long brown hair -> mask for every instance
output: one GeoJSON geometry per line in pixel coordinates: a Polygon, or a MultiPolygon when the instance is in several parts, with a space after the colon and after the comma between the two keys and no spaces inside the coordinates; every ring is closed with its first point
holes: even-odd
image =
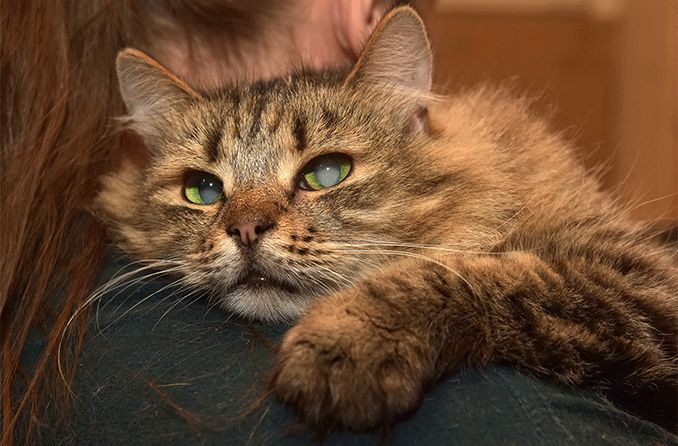
{"type": "MultiPolygon", "coordinates": [[[[28,444],[47,403],[47,395],[60,401],[68,400],[67,387],[57,371],[55,358],[61,333],[77,307],[91,290],[104,249],[104,228],[87,211],[97,186],[97,178],[121,144],[121,137],[111,131],[110,118],[124,112],[117,90],[113,65],[116,53],[127,42],[134,19],[129,1],[92,0],[87,2],[23,0],[2,2],[1,15],[3,33],[0,56],[0,91],[2,96],[0,138],[0,180],[2,195],[0,307],[2,422],[2,444],[10,444],[20,435],[15,429],[19,422],[23,439],[28,444]],[[44,335],[45,343],[29,370],[22,369],[21,359],[31,333],[38,330],[44,335]]],[[[74,355],[82,344],[88,317],[86,310],[76,319],[66,344],[74,355]]],[[[75,360],[71,357],[63,362],[66,381],[72,380],[75,360]]]]}

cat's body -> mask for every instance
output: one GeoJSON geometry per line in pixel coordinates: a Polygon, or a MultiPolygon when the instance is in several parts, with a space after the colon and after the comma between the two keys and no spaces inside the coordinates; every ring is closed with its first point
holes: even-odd
{"type": "Polygon", "coordinates": [[[249,317],[272,319],[303,317],[284,339],[272,388],[279,397],[300,409],[306,420],[320,427],[339,425],[361,430],[390,422],[416,408],[427,385],[465,364],[481,365],[493,360],[506,361],[540,375],[598,390],[620,405],[675,431],[676,425],[678,266],[671,254],[635,225],[584,171],[565,142],[531,114],[526,104],[506,91],[481,88],[444,100],[431,101],[429,44],[415,14],[405,7],[389,15],[375,33],[356,68],[347,75],[303,75],[223,92],[205,99],[137,52],[122,53],[118,71],[133,125],[151,151],[151,162],[143,169],[131,164],[106,179],[98,204],[125,251],[145,259],[167,259],[188,284],[207,289],[226,308],[249,317]],[[334,185],[317,191],[298,187],[304,168],[332,153],[350,158],[350,172],[334,185]],[[190,172],[207,172],[222,183],[224,198],[207,205],[190,203],[182,189],[190,172]]]}

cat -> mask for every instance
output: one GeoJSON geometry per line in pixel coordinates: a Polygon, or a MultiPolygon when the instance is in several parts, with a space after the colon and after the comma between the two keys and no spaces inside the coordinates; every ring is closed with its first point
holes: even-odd
{"type": "Polygon", "coordinates": [[[164,260],[187,285],[208,290],[224,309],[246,317],[273,321],[299,319],[281,343],[271,387],[275,396],[296,408],[307,423],[320,429],[343,427],[360,432],[393,422],[417,409],[426,387],[466,365],[481,366],[493,361],[507,362],[536,375],[598,391],[620,407],[675,431],[678,372],[678,267],[675,256],[627,217],[624,211],[577,162],[568,143],[530,111],[528,103],[507,89],[478,87],[445,99],[432,94],[432,54],[424,24],[413,9],[399,6],[381,20],[354,67],[343,71],[304,73],[207,94],[198,93],[145,54],[130,48],[118,54],[117,69],[121,93],[129,113],[126,126],[141,137],[151,156],[146,164],[130,162],[104,178],[96,207],[121,248],[137,258],[164,260]]]}

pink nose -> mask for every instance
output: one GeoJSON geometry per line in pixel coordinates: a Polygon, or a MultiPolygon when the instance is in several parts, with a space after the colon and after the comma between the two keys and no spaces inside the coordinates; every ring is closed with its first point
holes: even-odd
{"type": "Polygon", "coordinates": [[[235,224],[230,227],[228,233],[235,237],[239,237],[241,244],[245,247],[252,247],[257,239],[268,227],[259,221],[248,221],[235,224]]]}

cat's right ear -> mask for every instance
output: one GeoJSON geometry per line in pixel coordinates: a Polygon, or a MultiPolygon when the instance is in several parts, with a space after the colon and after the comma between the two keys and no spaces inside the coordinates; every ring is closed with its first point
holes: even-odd
{"type": "Polygon", "coordinates": [[[346,79],[344,85],[362,86],[381,86],[390,88],[401,93],[403,97],[408,98],[401,109],[409,115],[416,127],[422,127],[426,124],[421,121],[426,114],[426,103],[431,91],[432,79],[432,54],[430,44],[423,21],[412,7],[405,6],[394,9],[382,19],[366,44],[364,49],[355,66],[346,79]]]}
{"type": "Polygon", "coordinates": [[[198,93],[149,56],[139,50],[128,48],[119,53],[116,60],[116,68],[121,96],[126,106],[132,126],[144,136],[145,133],[153,132],[155,125],[159,125],[168,114],[183,103],[200,98],[198,93]]]}

